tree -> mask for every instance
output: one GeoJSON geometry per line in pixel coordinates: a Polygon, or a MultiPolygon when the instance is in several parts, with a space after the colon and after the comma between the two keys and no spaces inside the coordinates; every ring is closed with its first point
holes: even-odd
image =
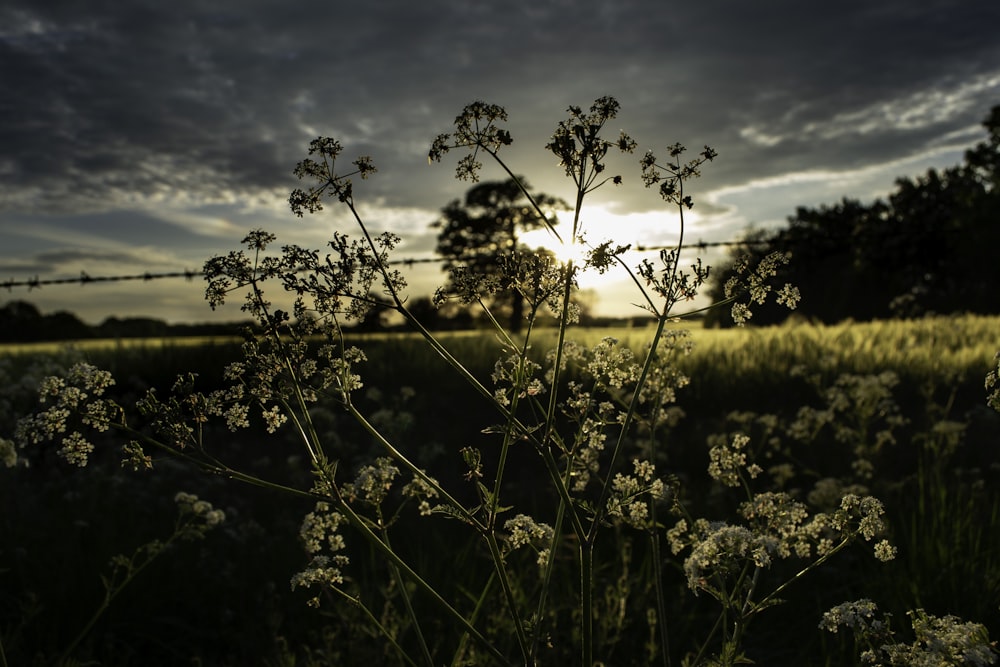
{"type": "MultiPolygon", "coordinates": [[[[1000,266],[993,257],[1000,238],[1000,112],[998,105],[984,122],[989,138],[966,153],[964,164],[940,171],[932,169],[915,179],[901,178],[887,198],[868,205],[845,198],[840,204],[813,209],[799,208],[786,227],[769,233],[756,232],[735,252],[730,265],[714,272],[709,292],[713,300],[722,298],[737,256],[749,255],[751,266],[772,251],[792,252],[792,263],[780,268],[775,283],[789,282],[799,287],[804,297],[798,309],[805,316],[828,322],[959,312],[997,313],[996,285],[1000,283],[1000,266]]],[[[766,324],[781,320],[785,314],[762,310],[753,321],[766,324]]],[[[711,323],[721,323],[718,315],[710,313],[711,323]]]]}
{"type": "MultiPolygon", "coordinates": [[[[454,200],[442,210],[442,217],[431,225],[440,229],[436,251],[445,259],[444,268],[450,271],[458,267],[465,267],[473,275],[486,277],[499,275],[502,258],[515,252],[541,252],[520,244],[519,236],[524,232],[544,226],[545,222],[536,209],[536,204],[550,221],[554,223],[554,211],[568,208],[565,202],[545,194],[531,194],[532,204],[524,192],[530,192],[530,187],[523,178],[519,178],[520,186],[516,180],[484,182],[473,187],[466,193],[464,201],[454,200]]],[[[507,289],[495,295],[493,306],[508,307],[510,328],[514,332],[519,331],[523,317],[524,303],[523,297],[517,290],[507,289]]]]}

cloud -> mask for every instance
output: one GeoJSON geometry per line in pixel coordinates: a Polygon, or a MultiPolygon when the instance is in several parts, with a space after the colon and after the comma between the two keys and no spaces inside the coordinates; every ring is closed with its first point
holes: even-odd
{"type": "MultiPolygon", "coordinates": [[[[541,191],[564,197],[573,190],[543,146],[570,103],[585,106],[609,93],[622,102],[622,113],[610,129],[630,131],[644,152],[680,141],[693,149],[707,143],[721,152],[695,187],[700,233],[735,233],[744,222],[778,219],[818,197],[837,199],[855,186],[869,193],[892,178],[863,169],[875,164],[923,170],[919,156],[976,139],[974,129],[1000,94],[1000,44],[995,35],[1000,5],[980,0],[845,0],[836,4],[778,0],[763,4],[711,1],[668,6],[640,0],[536,0],[530,3],[489,3],[448,0],[283,4],[258,0],[210,5],[194,0],[153,3],[8,0],[0,10],[0,56],[5,88],[0,115],[0,263],[11,267],[38,253],[70,248],[162,247],[184,262],[227,250],[253,227],[268,227],[289,242],[320,247],[332,230],[354,228],[331,210],[310,219],[292,219],[284,199],[297,182],[291,171],[315,135],[335,136],[345,144],[349,158],[370,153],[380,172],[357,190],[367,221],[404,234],[406,254],[431,251],[434,239],[425,228],[444,204],[462,195],[468,184],[452,181],[453,163],[427,166],[426,151],[435,134],[446,131],[464,105],[478,98],[507,106],[515,142],[503,155],[541,191]],[[25,220],[49,232],[25,233],[25,220]]],[[[628,186],[594,192],[593,202],[623,214],[663,210],[662,201],[636,184],[636,155],[621,162],[628,186]]],[[[484,178],[504,177],[492,168],[484,178]]]]}

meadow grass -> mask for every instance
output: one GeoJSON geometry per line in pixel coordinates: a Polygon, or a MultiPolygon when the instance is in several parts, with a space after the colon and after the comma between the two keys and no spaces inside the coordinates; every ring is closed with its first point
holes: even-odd
{"type": "MultiPolygon", "coordinates": [[[[694,350],[677,362],[693,381],[680,395],[687,416],[676,426],[668,456],[676,473],[693,478],[706,461],[705,437],[726,428],[725,415],[734,411],[795,411],[808,397],[806,385],[789,379],[792,369],[800,366],[828,381],[846,373],[864,375],[893,370],[914,387],[931,385],[953,391],[962,398],[950,408],[958,417],[982,404],[981,378],[991,364],[1000,317],[965,317],[818,326],[801,324],[755,329],[693,329],[694,350]]],[[[892,568],[879,568],[853,559],[843,566],[864,573],[865,586],[846,590],[836,567],[790,597],[791,603],[773,612],[781,628],[795,623],[854,593],[877,593],[897,615],[915,604],[980,620],[995,628],[1000,616],[985,591],[1000,592],[1000,500],[988,472],[963,478],[916,455],[902,457],[921,477],[908,484],[903,473],[883,471],[888,511],[902,555],[892,568]]],[[[366,396],[375,405],[391,405],[404,441],[418,439],[426,449],[423,459],[446,477],[461,478],[463,467],[447,460],[492,417],[489,404],[468,392],[433,352],[410,334],[361,334],[349,336],[370,355],[362,370],[367,385],[387,394],[366,396]],[[396,404],[391,387],[415,389],[408,402],[396,404]]],[[[7,520],[9,538],[34,553],[61,554],[87,516],[115,513],[130,528],[87,539],[122,551],[141,534],[156,488],[166,497],[179,484],[191,485],[190,477],[169,468],[147,489],[113,482],[79,483],[64,475],[36,487],[8,486],[10,506],[36,518],[30,523],[7,520]],[[67,493],[77,498],[76,511],[52,513],[67,493]],[[120,510],[130,497],[137,513],[133,521],[120,510]]],[[[122,613],[109,615],[110,626],[129,633],[129,612],[159,617],[141,600],[151,595],[178,615],[185,595],[196,595],[191,585],[213,590],[225,603],[196,615],[175,629],[181,634],[169,649],[178,658],[188,650],[211,656],[196,627],[234,613],[233,603],[255,586],[262,590],[242,602],[287,620],[273,626],[271,639],[264,640],[253,622],[235,625],[255,634],[254,650],[281,653],[276,641],[314,647],[339,641],[329,628],[304,616],[297,595],[291,606],[274,591],[270,573],[237,560],[222,581],[207,582],[184,573],[185,557],[155,571],[170,590],[151,584],[139,598],[124,596],[122,613]],[[179,588],[176,576],[188,582],[179,588]]],[[[71,355],[114,370],[126,391],[139,393],[144,386],[169,385],[180,369],[194,370],[210,384],[221,381],[223,365],[239,356],[238,341],[214,338],[102,341],[70,345],[71,355]]],[[[276,515],[266,496],[243,500],[215,484],[197,489],[224,498],[232,515],[252,516],[260,530],[235,541],[269,553],[273,563],[294,567],[296,526],[288,516],[276,515]]],[[[65,604],[54,625],[72,627],[96,593],[86,575],[100,569],[105,550],[85,548],[66,577],[52,577],[50,595],[60,596],[65,604]]],[[[478,376],[488,379],[501,346],[495,337],[482,331],[444,334],[440,340],[478,376]]],[[[451,568],[413,547],[428,536],[401,532],[396,540],[438,586],[455,582],[451,568]]],[[[230,452],[247,467],[275,467],[275,444],[258,435],[230,452]]],[[[836,654],[836,645],[804,626],[801,651],[783,658],[773,653],[774,664],[805,664],[805,654],[836,654]]],[[[649,336],[639,329],[576,329],[576,338],[590,345],[610,336],[638,349],[649,336]]],[[[66,354],[66,344],[4,347],[0,354],[16,366],[51,354],[66,354]]],[[[694,631],[712,619],[711,609],[689,602],[672,609],[678,628],[694,631]]],[[[971,435],[964,448],[995,462],[996,427],[971,435]]],[[[337,419],[328,424],[344,444],[341,454],[363,460],[370,452],[337,419]]],[[[40,570],[57,566],[44,557],[28,568],[37,594],[45,596],[40,570]]],[[[747,640],[751,650],[780,643],[767,626],[747,640]]],[[[470,581],[484,574],[473,558],[457,555],[470,581]]],[[[526,476],[511,494],[528,498],[538,480],[526,476]]],[[[58,633],[32,638],[41,645],[57,645],[67,637],[58,633]]],[[[540,354],[555,335],[544,332],[533,341],[540,354]]],[[[23,604],[16,586],[5,583],[8,598],[23,604]]],[[[453,535],[458,550],[476,549],[473,544],[453,535]]],[[[915,391],[909,410],[927,410],[915,391]]],[[[682,578],[667,584],[683,588],[682,578]]],[[[643,544],[630,547],[642,555],[643,544]]],[[[221,551],[210,558],[229,558],[221,551]]]]}
{"type": "MultiPolygon", "coordinates": [[[[242,344],[121,346],[3,357],[2,426],[13,424],[27,395],[36,402],[0,446],[9,475],[1,501],[24,511],[2,516],[1,571],[0,660],[44,664],[71,661],[242,664],[265,655],[268,664],[513,664],[805,665],[880,656],[893,664],[992,664],[998,655],[985,629],[997,622],[997,413],[984,407],[983,385],[994,383],[995,320],[961,318],[824,328],[798,327],[695,332],[695,353],[670,316],[709,279],[705,266],[680,267],[686,212],[694,203],[684,188],[717,153],[707,146],[690,160],[679,143],[639,158],[640,180],[678,214],[679,244],[632,268],[612,240],[591,248],[582,264],[519,248],[499,253],[496,271],[458,265],[433,300],[470,303],[492,327],[490,334],[435,335],[406,305],[405,278],[389,260],[399,237],[371,232],[355,203],[352,176],[363,181],[378,172],[368,155],[338,167],[341,142],[320,136],[293,172],[310,184],[288,198],[299,217],[335,203],[348,209],[360,235],[333,234],[329,252],[283,244],[265,230],[249,231],[241,249],[206,261],[206,298],[213,309],[240,293],[258,331],[242,344]],[[640,330],[578,330],[574,291],[580,265],[627,271],[656,326],[640,330]],[[369,321],[373,308],[385,308],[418,335],[354,336],[343,324],[369,321]],[[523,331],[511,332],[496,318],[511,298],[523,308],[523,331]],[[877,619],[872,593],[896,619],[910,618],[915,636],[877,619]],[[72,584],[86,572],[57,570],[65,554],[94,574],[78,591],[72,584]],[[957,551],[972,566],[941,574],[942,555],[957,551]],[[271,290],[296,297],[291,314],[271,307],[271,290]],[[163,510],[171,497],[177,513],[171,532],[163,510]],[[855,646],[822,632],[853,631],[855,646]],[[293,547],[299,547],[299,566],[288,566],[293,547]]],[[[572,105],[547,145],[576,187],[572,241],[578,239],[586,195],[623,178],[604,173],[608,151],[634,152],[638,144],[623,131],[612,141],[600,136],[620,105],[606,96],[586,110],[572,105]]],[[[497,152],[512,141],[503,107],[475,101],[430,146],[431,163],[459,150],[456,177],[475,182],[486,158],[496,161],[528,201],[529,214],[554,230],[553,223],[497,152]]],[[[721,302],[739,324],[768,302],[794,309],[801,297],[796,286],[770,284],[790,254],[774,251],[756,262],[738,261],[721,302]]]]}
{"type": "MultiPolygon", "coordinates": [[[[800,364],[832,376],[841,372],[874,373],[889,370],[926,377],[951,375],[981,377],[990,368],[1000,330],[1000,316],[962,315],[909,320],[896,320],[818,325],[795,322],[779,326],[720,329],[677,323],[674,328],[689,330],[695,345],[691,353],[680,362],[687,368],[719,375],[781,377],[800,364]]],[[[239,347],[240,337],[197,336],[115,339],[90,339],[81,341],[0,344],[0,356],[46,355],[71,350],[90,360],[142,364],[144,359],[167,366],[189,359],[191,368],[209,368],[217,352],[239,347]]],[[[352,334],[347,330],[346,341],[366,344],[366,349],[383,350],[386,361],[404,358],[411,364],[432,368],[436,354],[424,345],[419,334],[400,332],[352,334]]],[[[438,333],[443,344],[476,369],[491,370],[501,345],[493,334],[480,330],[438,333]]],[[[574,328],[574,338],[587,346],[609,336],[638,352],[648,343],[651,327],[574,328]]],[[[540,351],[555,343],[557,330],[535,332],[533,346],[540,351]]],[[[382,361],[376,357],[373,367],[382,361]]]]}

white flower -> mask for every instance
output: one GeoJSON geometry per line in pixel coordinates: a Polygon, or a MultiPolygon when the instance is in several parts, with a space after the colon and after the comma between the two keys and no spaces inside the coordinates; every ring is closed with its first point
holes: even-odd
{"type": "Polygon", "coordinates": [[[884,562],[887,562],[894,559],[897,553],[897,548],[889,543],[887,540],[880,540],[874,547],[874,553],[877,559],[884,562]]]}
{"type": "Polygon", "coordinates": [[[13,441],[0,437],[0,459],[6,467],[11,468],[17,465],[18,458],[16,449],[13,441]]]}
{"type": "Polygon", "coordinates": [[[94,451],[94,446],[90,443],[78,432],[74,431],[67,436],[62,440],[62,448],[58,449],[58,454],[62,456],[68,463],[82,467],[87,466],[89,454],[94,451]]]}

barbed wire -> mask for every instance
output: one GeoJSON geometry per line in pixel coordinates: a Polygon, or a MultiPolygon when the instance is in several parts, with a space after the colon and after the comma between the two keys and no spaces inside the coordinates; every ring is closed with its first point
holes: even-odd
{"type": "MultiPolygon", "coordinates": [[[[103,276],[93,276],[82,270],[80,276],[73,278],[58,278],[44,279],[37,276],[26,280],[17,280],[11,279],[0,282],[0,287],[10,292],[15,288],[27,287],[28,291],[46,286],[73,284],[85,285],[95,283],[138,281],[148,282],[155,280],[171,278],[184,278],[190,280],[205,275],[203,271],[186,270],[182,271],[103,276]]],[[[684,250],[704,250],[710,248],[755,245],[765,245],[769,242],[762,240],[741,240],[737,241],[706,242],[702,241],[685,246],[684,250]]],[[[442,263],[455,260],[450,258],[438,257],[429,257],[425,258],[406,258],[388,261],[389,265],[410,266],[419,264],[442,263]]],[[[675,249],[677,245],[649,245],[637,244],[630,249],[639,252],[656,252],[675,249]]]]}

